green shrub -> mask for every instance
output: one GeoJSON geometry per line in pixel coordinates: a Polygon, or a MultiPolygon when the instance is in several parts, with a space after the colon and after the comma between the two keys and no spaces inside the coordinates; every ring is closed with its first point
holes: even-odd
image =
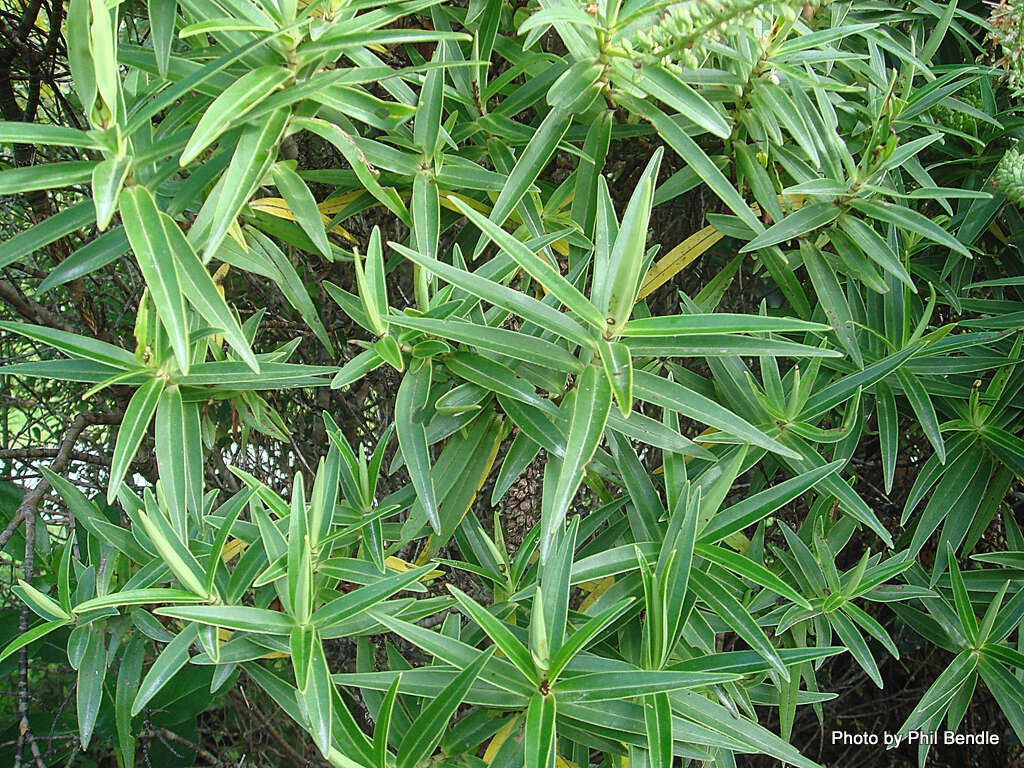
{"type": "Polygon", "coordinates": [[[38,617],[7,645],[4,657],[58,636],[77,675],[75,703],[82,750],[102,732],[127,767],[155,712],[193,721],[242,679],[262,689],[335,767],[510,766],[736,764],[737,755],[762,754],[796,767],[816,765],[790,742],[798,709],[822,710],[821,670],[842,654],[881,689],[880,657],[923,642],[943,652],[949,666],[905,712],[899,732],[958,728],[976,690],[987,690],[1018,737],[1024,736],[1023,536],[1008,502],[1024,474],[1021,261],[1019,239],[1020,159],[1004,137],[1021,132],[997,69],[971,62],[987,30],[981,18],[955,4],[545,1],[514,7],[499,1],[159,0],[145,4],[70,0],[64,32],[72,85],[62,95],[82,122],[0,122],[0,142],[37,145],[51,160],[0,171],[0,193],[51,197],[60,211],[0,243],[0,264],[25,266],[18,283],[32,292],[1,324],[9,380],[69,381],[83,401],[109,403],[116,424],[99,495],[59,457],[10,513],[10,529],[28,525],[15,593],[38,617]],[[134,284],[132,319],[114,329],[63,320],[36,302],[79,292],[87,275],[97,285],[134,284]],[[536,509],[513,544],[504,498],[533,471],[536,509]],[[260,302],[272,294],[293,330],[269,343],[260,302]],[[341,404],[364,386],[380,390],[378,403],[354,426],[341,404]],[[693,209],[707,224],[675,248],[668,222],[693,209]],[[297,392],[330,387],[341,397],[297,416],[297,392]],[[292,452],[291,418],[308,420],[318,440],[292,452]],[[48,485],[58,493],[67,526],[42,502],[48,485]],[[736,304],[737,274],[755,293],[736,304]]]}

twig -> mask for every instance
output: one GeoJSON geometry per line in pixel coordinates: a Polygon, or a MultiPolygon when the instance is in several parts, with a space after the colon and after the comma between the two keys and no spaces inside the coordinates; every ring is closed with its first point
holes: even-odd
{"type": "Polygon", "coordinates": [[[215,755],[200,745],[168,729],[150,726],[142,735],[143,738],[150,737],[155,737],[166,742],[172,742],[195,751],[197,755],[208,762],[213,767],[222,765],[222,761],[215,755]]]}
{"type": "MultiPolygon", "coordinates": [[[[11,522],[0,536],[0,549],[23,521],[25,525],[25,548],[22,569],[24,582],[31,584],[34,574],[34,543],[37,510],[50,489],[50,484],[43,475],[32,489],[25,494],[11,522]]],[[[19,743],[16,763],[20,765],[22,745],[27,741],[37,768],[47,768],[31,729],[28,717],[28,660],[27,647],[19,649],[18,682],[19,743]]],[[[70,461],[75,443],[86,427],[98,423],[117,423],[121,416],[115,414],[102,414],[85,412],[77,415],[63,437],[56,456],[50,466],[51,471],[57,473],[62,472],[70,461]]],[[[29,613],[27,606],[22,605],[19,610],[18,628],[21,635],[28,630],[29,613]]],[[[73,537],[73,516],[69,515],[69,535],[73,537]]]]}
{"type": "Polygon", "coordinates": [[[0,298],[11,305],[18,313],[28,320],[60,330],[74,333],[77,329],[62,318],[56,315],[39,303],[22,295],[10,282],[0,280],[0,298]]]}
{"type": "Polygon", "coordinates": [[[308,762],[307,758],[297,752],[276,728],[262,713],[256,706],[250,704],[241,696],[237,693],[237,689],[233,689],[232,693],[241,699],[247,710],[255,715],[260,722],[289,755],[297,766],[306,765],[308,762]]]}
{"type": "MultiPolygon", "coordinates": [[[[18,684],[18,708],[20,717],[19,734],[27,740],[37,768],[47,768],[31,729],[28,717],[28,662],[27,647],[22,647],[19,651],[18,684]]],[[[23,563],[23,577],[26,583],[30,583],[33,577],[34,563],[35,514],[24,512],[19,507],[19,511],[25,519],[25,553],[23,563]]],[[[24,634],[28,628],[28,607],[23,605],[19,608],[18,634],[24,634]]]]}

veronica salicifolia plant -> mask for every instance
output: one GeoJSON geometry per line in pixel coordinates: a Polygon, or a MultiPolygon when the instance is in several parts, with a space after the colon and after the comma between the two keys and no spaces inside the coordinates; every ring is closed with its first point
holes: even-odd
{"type": "MultiPolygon", "coordinates": [[[[984,34],[976,8],[953,4],[682,2],[541,0],[513,10],[504,3],[160,0],[142,5],[70,0],[63,35],[52,38],[48,119],[0,122],[0,143],[15,148],[0,191],[33,215],[0,244],[3,462],[43,462],[0,496],[4,547],[20,609],[4,614],[2,659],[23,685],[51,660],[54,686],[75,703],[48,720],[20,693],[14,762],[73,758],[172,765],[243,760],[232,731],[214,743],[195,726],[209,709],[231,724],[274,706],[291,722],[254,734],[266,753],[361,768],[738,764],[750,753],[806,768],[836,759],[800,730],[831,724],[842,702],[835,669],[889,697],[898,681],[894,657],[931,682],[920,701],[892,700],[892,732],[959,726],[975,706],[1021,735],[1022,536],[1012,509],[1024,473],[1021,258],[1019,159],[1005,144],[1015,97],[988,68],[963,60],[984,34]]],[[[1012,48],[1012,16],[1002,14],[993,29],[1012,48]]],[[[15,106],[42,98],[19,80],[15,106]]]]}

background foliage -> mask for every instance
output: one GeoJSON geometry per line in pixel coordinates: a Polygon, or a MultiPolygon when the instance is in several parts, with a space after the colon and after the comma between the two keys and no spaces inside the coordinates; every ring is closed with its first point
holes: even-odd
{"type": "Polygon", "coordinates": [[[15,765],[327,764],[372,767],[606,765],[923,764],[942,750],[842,751],[820,735],[832,731],[989,730],[1001,744],[969,753],[981,764],[1014,763],[1024,729],[1024,537],[1016,514],[1024,475],[1021,258],[1024,165],[1016,151],[1019,9],[955,3],[549,0],[514,5],[495,0],[157,0],[151,3],[48,0],[0,8],[3,226],[0,539],[5,566],[1,672],[11,682],[0,752],[15,765]]]}

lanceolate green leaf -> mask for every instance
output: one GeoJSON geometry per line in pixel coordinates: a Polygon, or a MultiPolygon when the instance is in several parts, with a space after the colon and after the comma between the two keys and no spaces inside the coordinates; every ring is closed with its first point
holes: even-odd
{"type": "Polygon", "coordinates": [[[691,571],[690,580],[698,597],[711,607],[756,651],[765,659],[776,673],[785,681],[790,680],[790,673],[774,647],[743,605],[719,583],[699,570],[691,571]]]}
{"type": "Polygon", "coordinates": [[[607,343],[603,339],[600,347],[601,353],[601,359],[604,372],[618,404],[620,412],[624,419],[630,418],[632,407],[632,383],[633,371],[631,357],[628,347],[620,342],[607,343]]]}
{"type": "Polygon", "coordinates": [[[6,143],[39,144],[50,146],[59,146],[76,147],[86,149],[100,149],[104,146],[92,135],[88,132],[60,125],[52,125],[15,121],[0,121],[0,142],[6,143]]]}
{"type": "Polygon", "coordinates": [[[62,187],[90,181],[95,164],[91,161],[68,161],[6,170],[0,175],[0,195],[12,195],[25,192],[62,187]]]}
{"type": "MultiPolygon", "coordinates": [[[[489,219],[499,229],[529,189],[545,166],[570,125],[570,116],[566,110],[557,108],[549,112],[539,126],[509,175],[506,183],[492,209],[489,219]]],[[[484,232],[490,236],[489,232],[481,226],[484,232]]]]}
{"type": "Polygon", "coordinates": [[[763,566],[741,555],[713,545],[698,543],[695,549],[695,554],[708,560],[714,562],[739,575],[746,577],[760,586],[785,597],[804,608],[811,610],[811,605],[807,600],[781,578],[763,566]]]}
{"type": "Polygon", "coordinates": [[[760,232],[763,227],[736,189],[693,139],[670,117],[653,105],[629,97],[624,100],[631,108],[650,122],[658,132],[659,136],[678,154],[683,158],[697,175],[722,199],[725,204],[751,228],[756,232],[760,232]]]}
{"type": "Polygon", "coordinates": [[[556,696],[538,694],[531,699],[527,711],[524,729],[524,746],[525,768],[546,768],[550,765],[552,751],[555,743],[556,696]]]}
{"type": "Polygon", "coordinates": [[[472,294],[494,305],[514,313],[535,324],[575,343],[589,345],[591,341],[583,327],[564,314],[524,293],[512,289],[474,273],[468,272],[419,254],[397,243],[390,243],[391,247],[432,273],[472,294]]]}
{"type": "Polygon", "coordinates": [[[199,242],[191,237],[193,231],[201,232],[205,237],[202,243],[202,255],[204,260],[214,255],[241,209],[274,161],[274,148],[281,139],[290,116],[288,110],[282,109],[272,113],[256,125],[247,126],[242,132],[227,170],[199,214],[203,226],[199,226],[199,219],[190,232],[190,242],[198,248],[199,242]]]}
{"type": "Polygon", "coordinates": [[[332,251],[316,200],[298,173],[288,164],[278,163],[273,168],[274,181],[295,217],[298,223],[317,247],[321,255],[328,259],[332,259],[332,251]]]}
{"type": "Polygon", "coordinates": [[[751,333],[820,332],[828,330],[829,326],[788,317],[773,317],[757,315],[742,315],[725,313],[658,316],[633,319],[620,330],[620,335],[632,337],[683,337],[732,333],[751,333]]]}
{"type": "Polygon", "coordinates": [[[374,768],[387,768],[388,749],[387,749],[390,732],[390,727],[398,690],[401,683],[401,673],[399,673],[386,694],[379,710],[374,726],[373,745],[375,761],[374,768]]]}
{"type": "Polygon", "coordinates": [[[129,402],[120,425],[112,459],[107,495],[107,502],[111,504],[116,497],[121,483],[127,475],[138,448],[150,424],[165,386],[164,378],[154,377],[136,391],[129,402]]]}
{"type": "MultiPolygon", "coordinates": [[[[4,267],[90,223],[95,217],[95,204],[88,199],[65,208],[37,224],[6,239],[0,246],[0,267],[4,267]]],[[[48,126],[31,126],[42,128],[48,126]]]]}
{"type": "Polygon", "coordinates": [[[311,621],[324,632],[329,631],[332,625],[352,619],[367,609],[416,582],[430,571],[432,566],[428,565],[401,573],[390,575],[374,583],[346,593],[326,603],[313,614],[311,621]]]}
{"type": "Polygon", "coordinates": [[[468,617],[477,623],[503,653],[520,671],[526,678],[539,683],[534,663],[528,650],[499,619],[490,614],[486,609],[456,587],[449,586],[449,590],[456,599],[468,617]]]}
{"type": "Polygon", "coordinates": [[[613,333],[629,320],[639,288],[639,283],[645,260],[646,244],[654,190],[663,152],[659,148],[649,162],[627,206],[609,256],[608,270],[612,281],[609,293],[609,301],[605,314],[613,333]]]}
{"type": "Polygon", "coordinates": [[[798,238],[831,223],[841,214],[839,207],[831,204],[809,203],[760,234],[740,249],[741,252],[750,252],[798,238]]]}
{"type": "Polygon", "coordinates": [[[651,768],[671,768],[673,757],[672,743],[673,739],[672,714],[670,702],[666,693],[661,693],[650,696],[644,704],[644,715],[650,754],[651,768]]]}
{"type": "Polygon", "coordinates": [[[450,202],[509,256],[517,263],[546,290],[554,295],[575,315],[595,328],[603,330],[605,325],[605,319],[600,311],[559,272],[541,257],[534,253],[524,244],[457,198],[449,197],[450,202]]]}
{"type": "Polygon", "coordinates": [[[210,325],[222,331],[227,341],[254,373],[260,373],[259,364],[250,346],[249,342],[210,275],[175,222],[168,216],[161,214],[161,219],[168,244],[172,252],[180,285],[189,302],[210,325]]]}
{"type": "Polygon", "coordinates": [[[877,220],[892,224],[943,245],[968,258],[970,254],[966,246],[933,221],[922,214],[909,208],[887,202],[878,202],[871,200],[857,199],[852,202],[853,207],[862,213],[877,220]]]}
{"type": "Polygon", "coordinates": [[[801,239],[800,248],[805,268],[821,300],[822,307],[841,345],[859,367],[863,368],[864,362],[854,328],[854,319],[847,299],[836,277],[836,273],[826,261],[821,251],[811,243],[801,239]]]}
{"type": "Polygon", "coordinates": [[[127,370],[140,367],[137,359],[126,350],[96,339],[46,327],[23,323],[0,321],[0,330],[16,333],[51,346],[73,358],[80,358],[102,364],[116,369],[127,370]]]}
{"type": "Polygon", "coordinates": [[[563,348],[545,340],[502,328],[493,328],[451,318],[440,320],[399,315],[390,318],[390,322],[401,327],[411,328],[444,338],[460,342],[512,358],[535,363],[568,373],[577,372],[581,366],[578,360],[563,348]]]}
{"type": "Polygon", "coordinates": [[[79,614],[103,608],[140,605],[158,603],[192,603],[203,602],[207,599],[184,590],[153,587],[149,588],[123,591],[90,599],[74,606],[73,612],[79,614]]]}
{"type": "Polygon", "coordinates": [[[169,61],[178,4],[176,0],[154,0],[147,4],[150,32],[158,70],[161,75],[166,74],[169,61]]]}
{"type": "Polygon", "coordinates": [[[131,731],[131,706],[139,688],[145,652],[144,640],[140,634],[131,640],[121,656],[114,699],[115,721],[123,763],[130,764],[134,758],[135,741],[131,731]]]}
{"type": "Polygon", "coordinates": [[[413,723],[402,739],[398,747],[396,761],[397,768],[413,768],[432,753],[435,744],[442,738],[448,721],[454,713],[470,688],[494,653],[494,646],[481,653],[456,676],[423,710],[413,723]]]}
{"type": "Polygon", "coordinates": [[[202,570],[198,562],[185,544],[181,534],[173,530],[163,512],[158,506],[151,490],[146,489],[144,493],[145,508],[137,510],[137,518],[157,553],[181,584],[196,595],[210,597],[205,588],[202,570]]]}
{"type": "Polygon", "coordinates": [[[76,688],[77,713],[82,747],[87,748],[90,742],[102,702],[103,694],[103,684],[107,668],[107,650],[102,625],[89,627],[86,646],[78,667],[78,678],[76,688]]]}
{"type": "Polygon", "coordinates": [[[122,191],[120,206],[121,217],[129,240],[155,305],[161,322],[166,329],[180,369],[187,374],[190,368],[191,349],[188,340],[188,327],[183,292],[180,286],[176,262],[167,241],[160,213],[151,192],[141,186],[135,186],[122,191]]]}
{"type": "Polygon", "coordinates": [[[543,528],[540,551],[541,562],[546,561],[553,538],[562,525],[573,498],[582,480],[585,468],[591,459],[603,435],[612,399],[611,389],[606,377],[593,366],[588,366],[580,376],[575,389],[575,397],[571,414],[565,454],[550,504],[542,521],[543,528]]]}
{"type": "Polygon", "coordinates": [[[172,513],[175,528],[181,538],[186,536],[186,516],[189,473],[198,470],[192,463],[193,458],[184,450],[188,442],[185,409],[179,387],[173,385],[162,390],[157,401],[154,429],[157,464],[161,477],[161,485],[172,513]]]}
{"type": "Polygon", "coordinates": [[[636,371],[634,375],[634,393],[638,398],[659,406],[669,408],[689,418],[695,419],[778,454],[797,458],[793,451],[766,435],[755,427],[708,398],[679,384],[642,371],[636,371]]]}
{"type": "Polygon", "coordinates": [[[456,352],[446,357],[444,362],[447,369],[466,380],[493,392],[522,402],[552,416],[558,411],[551,402],[540,396],[531,384],[518,376],[508,367],[481,355],[465,352],[456,352]]]}
{"type": "Polygon", "coordinates": [[[655,670],[631,670],[619,672],[594,672],[565,678],[554,686],[557,695],[571,701],[603,701],[689,688],[697,688],[735,679],[735,675],[728,673],[683,672],[655,670]]]}
{"type": "Polygon", "coordinates": [[[428,360],[417,369],[406,373],[399,388],[395,408],[396,432],[405,462],[419,499],[434,531],[440,534],[441,526],[430,470],[431,465],[423,419],[420,411],[424,407],[430,385],[430,365],[428,360]]]}
{"type": "Polygon", "coordinates": [[[20,649],[27,646],[55,630],[72,623],[69,619],[55,619],[35,626],[17,637],[5,646],[0,653],[0,662],[20,649]]]}
{"type": "Polygon", "coordinates": [[[300,693],[309,721],[309,726],[314,742],[324,757],[330,755],[334,716],[333,712],[336,693],[330,675],[322,644],[317,637],[312,642],[307,685],[306,689],[300,693]]]}
{"type": "Polygon", "coordinates": [[[179,161],[182,168],[190,163],[220,135],[235,124],[249,111],[263,100],[272,94],[274,90],[294,75],[284,67],[271,65],[252,70],[236,81],[216,99],[204,113],[182,153],[179,161]]]}
{"type": "Polygon", "coordinates": [[[217,626],[232,630],[245,631],[259,634],[282,635],[287,636],[295,625],[293,621],[281,612],[245,606],[219,606],[213,605],[199,606],[192,606],[158,608],[154,612],[161,615],[193,622],[217,626]]]}
{"type": "Polygon", "coordinates": [[[93,171],[92,178],[92,189],[96,215],[97,228],[102,231],[107,228],[116,209],[119,195],[124,182],[131,166],[131,158],[126,155],[121,155],[103,161],[97,164],[93,171]]]}
{"type": "Polygon", "coordinates": [[[643,67],[640,79],[641,87],[660,100],[708,131],[721,138],[728,138],[731,130],[728,121],[706,100],[677,75],[665,67],[643,67]]]}
{"type": "Polygon", "coordinates": [[[147,703],[161,691],[170,679],[185,666],[189,658],[189,648],[197,638],[197,629],[195,624],[188,624],[163,649],[144,677],[131,707],[131,713],[133,717],[143,711],[147,703]]]}
{"type": "Polygon", "coordinates": [[[699,540],[708,543],[722,540],[754,524],[807,491],[823,478],[835,472],[843,465],[843,461],[835,461],[787,480],[747,498],[741,500],[716,514],[699,533],[699,540]]]}

